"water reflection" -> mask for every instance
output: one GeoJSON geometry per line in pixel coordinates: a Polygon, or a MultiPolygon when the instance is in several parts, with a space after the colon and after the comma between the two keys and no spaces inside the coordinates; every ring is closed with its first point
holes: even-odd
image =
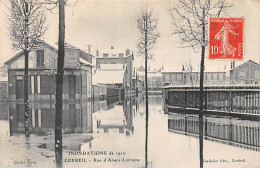
{"type": "Polygon", "coordinates": [[[114,133],[125,134],[128,136],[133,133],[134,129],[133,122],[133,117],[135,114],[133,103],[134,97],[130,96],[122,100],[118,97],[112,98],[107,99],[106,101],[96,102],[95,101],[94,107],[96,107],[96,109],[94,109],[93,117],[93,133],[114,133]],[[98,107],[101,110],[97,110],[98,107]]]}
{"type": "MultiPolygon", "coordinates": [[[[242,120],[237,118],[213,116],[205,117],[203,122],[204,126],[204,138],[213,141],[231,145],[237,147],[244,148],[256,151],[259,151],[259,146],[260,138],[259,140],[260,130],[260,124],[258,121],[242,120]]],[[[174,114],[168,121],[168,126],[169,130],[174,132],[197,137],[199,130],[199,120],[198,116],[194,115],[174,114]]]]}
{"type": "MultiPolygon", "coordinates": [[[[91,115],[92,109],[92,102],[83,102],[79,103],[63,103],[63,133],[75,133],[92,132],[92,113],[91,115]]],[[[30,102],[30,131],[32,134],[43,135],[47,135],[54,134],[55,116],[55,105],[43,102],[39,103],[35,102],[30,102]]],[[[15,134],[19,134],[24,132],[24,107],[23,103],[9,103],[9,111],[10,133],[11,135],[15,134]]]]}
{"type": "MultiPolygon", "coordinates": [[[[53,162],[55,157],[54,150],[54,135],[55,105],[46,102],[36,103],[34,102],[30,103],[30,124],[31,136],[26,140],[24,139],[23,116],[23,103],[10,103],[8,107],[9,113],[9,124],[5,126],[10,129],[10,136],[6,138],[17,144],[22,146],[21,157],[23,160],[24,156],[33,156],[38,164],[30,167],[39,167],[40,163],[44,167],[133,167],[144,167],[145,145],[145,113],[144,96],[140,94],[137,96],[130,96],[125,98],[115,97],[104,100],[87,101],[79,103],[66,102],[63,106],[63,161],[60,163],[53,162]],[[103,161],[110,156],[104,155],[100,156],[94,155],[71,155],[71,153],[84,152],[105,152],[121,152],[126,154],[122,156],[112,156],[116,159],[138,159],[140,162],[133,163],[113,162],[109,163],[99,162],[93,162],[95,158],[103,161]],[[81,158],[86,159],[88,162],[65,162],[71,160],[81,158]],[[40,154],[40,159],[37,155],[33,153],[36,152],[40,154]]],[[[163,101],[161,96],[149,96],[149,115],[148,160],[151,167],[199,167],[198,156],[198,142],[196,138],[198,130],[198,118],[194,115],[186,115],[182,114],[168,115],[164,114],[163,109],[163,101]],[[180,156],[188,156],[184,157],[180,160],[180,156]]],[[[259,155],[259,122],[237,119],[213,117],[205,117],[205,137],[208,141],[204,141],[205,157],[209,158],[220,155],[226,158],[242,155],[249,156],[246,160],[250,160],[252,155],[255,156],[259,155]],[[220,150],[208,150],[217,148],[220,150]]]]}
{"type": "MultiPolygon", "coordinates": [[[[63,102],[63,134],[80,133],[101,133],[116,132],[120,134],[124,134],[127,136],[132,135],[134,131],[133,118],[139,110],[139,104],[143,102],[143,96],[139,95],[140,96],[129,96],[123,99],[120,97],[112,97],[102,101],[98,100],[93,101],[73,102],[63,102]]],[[[30,130],[31,134],[35,134],[40,136],[47,135],[54,135],[55,115],[55,103],[51,104],[47,102],[30,102],[30,130]]],[[[24,134],[24,103],[14,103],[9,103],[9,115],[10,135],[19,134],[24,134]]]]}

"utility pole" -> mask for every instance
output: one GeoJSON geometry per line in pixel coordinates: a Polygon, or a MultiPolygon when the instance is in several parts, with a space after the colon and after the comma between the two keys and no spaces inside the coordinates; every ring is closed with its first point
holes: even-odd
{"type": "Polygon", "coordinates": [[[88,47],[88,53],[91,54],[91,46],[93,45],[89,44],[88,47]]]}
{"type": "Polygon", "coordinates": [[[59,0],[59,27],[58,54],[57,67],[56,86],[56,106],[55,125],[55,157],[58,167],[61,167],[62,161],[62,107],[63,109],[62,100],[63,85],[64,65],[64,61],[65,49],[64,45],[65,41],[65,0],[59,0]]]}

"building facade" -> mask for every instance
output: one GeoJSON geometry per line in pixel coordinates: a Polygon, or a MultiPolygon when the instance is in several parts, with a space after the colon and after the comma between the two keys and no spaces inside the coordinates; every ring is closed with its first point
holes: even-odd
{"type": "Polygon", "coordinates": [[[112,89],[123,89],[125,95],[131,94],[133,90],[134,91],[132,75],[133,77],[133,63],[134,57],[133,53],[131,54],[129,49],[124,50],[126,51],[118,50],[114,49],[113,45],[111,49],[105,50],[102,53],[97,51],[96,64],[95,70],[94,73],[94,77],[96,77],[96,80],[101,80],[99,81],[95,81],[95,84],[99,84],[102,85],[106,84],[108,88],[113,88],[107,91],[113,91],[112,89]]]}
{"type": "Polygon", "coordinates": [[[126,93],[125,91],[129,90],[127,79],[128,69],[122,64],[100,64],[100,66],[93,76],[93,86],[96,91],[94,93],[95,98],[99,97],[103,98],[104,96],[106,97],[121,96],[125,94],[126,93]]]}
{"type": "MultiPolygon", "coordinates": [[[[49,43],[43,42],[41,46],[30,51],[29,54],[29,68],[28,72],[29,76],[28,80],[29,96],[29,101],[38,101],[53,100],[55,99],[56,83],[57,58],[58,54],[57,49],[54,44],[52,47],[49,43]]],[[[92,91],[92,58],[93,56],[69,44],[65,44],[64,74],[63,87],[63,100],[90,100],[92,91]]],[[[8,65],[8,75],[9,93],[9,100],[16,101],[23,100],[24,92],[24,55],[22,51],[6,62],[5,61],[5,65],[8,65]]]]}
{"type": "Polygon", "coordinates": [[[260,84],[260,65],[257,63],[251,60],[250,60],[241,65],[230,70],[230,84],[260,84]]]}
{"type": "MultiPolygon", "coordinates": [[[[164,85],[187,85],[194,86],[199,85],[200,73],[199,71],[188,72],[183,68],[184,69],[165,70],[162,71],[162,81],[164,85]]],[[[205,70],[204,73],[204,84],[207,85],[222,85],[227,83],[226,76],[226,71],[210,70],[205,70]]]]}
{"type": "MultiPolygon", "coordinates": [[[[161,68],[155,68],[151,69],[150,65],[147,70],[147,81],[148,91],[156,91],[161,90],[163,83],[162,77],[161,68]]],[[[142,64],[138,69],[139,77],[139,78],[143,83],[144,85],[145,79],[145,69],[142,64]]]]}

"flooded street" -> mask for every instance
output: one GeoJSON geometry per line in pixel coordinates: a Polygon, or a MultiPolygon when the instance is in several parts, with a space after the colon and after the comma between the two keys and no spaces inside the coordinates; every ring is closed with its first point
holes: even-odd
{"type": "MultiPolygon", "coordinates": [[[[63,118],[63,160],[62,167],[144,167],[145,162],[144,158],[145,154],[145,108],[143,95],[127,97],[124,99],[117,98],[112,98],[102,101],[99,100],[79,103],[64,103],[63,118]]],[[[42,103],[30,103],[31,133],[30,137],[26,139],[23,132],[23,104],[9,103],[8,106],[9,120],[1,120],[1,127],[0,131],[1,137],[0,143],[1,147],[1,157],[7,158],[0,165],[8,167],[56,167],[54,152],[54,118],[55,111],[54,104],[42,103]],[[9,153],[11,149],[20,153],[9,153]]],[[[197,133],[196,116],[179,114],[164,114],[162,96],[149,96],[149,121],[148,154],[149,167],[199,167],[199,146],[197,133]]],[[[260,125],[258,121],[241,120],[234,118],[211,117],[206,118],[207,135],[204,140],[204,163],[205,167],[235,167],[239,164],[240,167],[259,167],[259,129],[260,125]],[[232,127],[233,134],[229,135],[228,126],[232,127]],[[247,141],[244,135],[248,137],[247,141]]]]}

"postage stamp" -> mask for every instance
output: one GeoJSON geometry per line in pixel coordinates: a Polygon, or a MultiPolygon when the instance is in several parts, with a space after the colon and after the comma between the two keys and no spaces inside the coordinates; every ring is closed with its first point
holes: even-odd
{"type": "Polygon", "coordinates": [[[244,19],[242,18],[210,18],[209,21],[209,59],[230,59],[239,60],[243,59],[243,33],[244,19]]]}

